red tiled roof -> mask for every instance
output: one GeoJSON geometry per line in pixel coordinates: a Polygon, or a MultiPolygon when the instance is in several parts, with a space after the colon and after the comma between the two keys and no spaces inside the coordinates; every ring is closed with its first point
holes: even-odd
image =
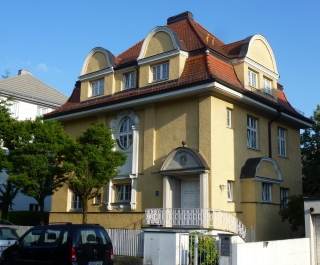
{"type": "MultiPolygon", "coordinates": [[[[244,40],[238,41],[227,45],[192,19],[188,18],[166,26],[176,33],[184,49],[189,52],[189,56],[186,60],[185,66],[180,79],[150,85],[150,86],[135,88],[119,92],[114,94],[96,98],[80,102],[80,86],[76,87],[68,101],[59,108],[44,116],[50,117],[51,115],[56,116],[62,115],[63,113],[80,109],[85,109],[89,107],[101,106],[101,104],[112,104],[132,99],[134,97],[138,97],[160,92],[166,90],[183,88],[184,85],[214,78],[221,80],[235,87],[242,89],[243,93],[251,97],[274,107],[281,105],[285,110],[302,119],[308,119],[298,113],[289,103],[283,91],[278,89],[278,103],[265,98],[244,88],[239,80],[231,63],[230,59],[238,57],[244,40]]],[[[116,57],[115,58],[116,65],[115,70],[129,64],[136,64],[143,44],[142,40],[116,57]]]]}
{"type": "Polygon", "coordinates": [[[212,75],[213,76],[228,83],[237,87],[241,88],[243,87],[241,83],[238,79],[234,70],[234,69],[233,65],[221,60],[207,52],[206,53],[207,61],[209,70],[212,75]]]}
{"type": "Polygon", "coordinates": [[[240,53],[241,47],[242,43],[243,45],[243,40],[229,44],[225,45],[222,46],[222,48],[228,56],[230,58],[237,58],[240,53]]]}
{"type": "Polygon", "coordinates": [[[287,99],[285,94],[284,91],[277,89],[278,103],[279,104],[285,108],[285,109],[290,111],[294,113],[298,113],[291,105],[287,99]]]}

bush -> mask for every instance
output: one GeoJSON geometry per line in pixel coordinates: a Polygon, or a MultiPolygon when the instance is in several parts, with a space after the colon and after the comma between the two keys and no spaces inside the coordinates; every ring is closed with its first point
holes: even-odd
{"type": "MultiPolygon", "coordinates": [[[[25,226],[34,226],[39,224],[40,222],[40,212],[36,211],[9,211],[9,216],[8,221],[16,225],[25,226]]],[[[44,212],[44,223],[48,223],[49,221],[49,212],[44,212]]]]}
{"type": "MultiPolygon", "coordinates": [[[[200,265],[204,265],[208,264],[213,265],[218,265],[219,263],[219,251],[218,247],[216,243],[216,238],[213,236],[205,235],[198,235],[198,264],[200,265]]],[[[190,236],[189,247],[190,259],[189,263],[194,265],[194,236],[190,236]]]]}

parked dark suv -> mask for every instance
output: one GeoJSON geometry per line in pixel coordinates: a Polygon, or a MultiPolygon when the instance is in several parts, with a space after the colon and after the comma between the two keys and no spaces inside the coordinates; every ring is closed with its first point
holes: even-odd
{"type": "Polygon", "coordinates": [[[113,247],[110,239],[105,229],[99,225],[81,224],[74,224],[68,223],[66,224],[53,224],[41,226],[36,226],[30,229],[13,245],[3,251],[0,262],[1,265],[18,265],[22,264],[53,265],[113,265],[113,247]]]}

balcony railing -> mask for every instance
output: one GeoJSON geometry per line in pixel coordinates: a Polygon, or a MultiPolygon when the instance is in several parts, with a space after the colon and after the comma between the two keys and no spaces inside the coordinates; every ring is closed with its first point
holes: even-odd
{"type": "Polygon", "coordinates": [[[215,209],[199,209],[201,208],[183,209],[178,208],[170,209],[172,208],[165,209],[158,208],[154,209],[145,209],[146,219],[146,225],[156,225],[166,227],[195,227],[213,229],[221,230],[230,232],[234,233],[238,235],[245,240],[246,238],[246,228],[240,220],[235,216],[229,212],[219,210],[215,209]]]}

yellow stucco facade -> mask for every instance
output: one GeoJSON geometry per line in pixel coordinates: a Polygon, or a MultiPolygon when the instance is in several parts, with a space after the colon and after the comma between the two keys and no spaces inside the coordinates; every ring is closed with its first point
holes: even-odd
{"type": "MultiPolygon", "coordinates": [[[[89,202],[88,222],[98,223],[109,228],[140,229],[144,224],[146,208],[164,208],[164,201],[168,200],[164,186],[166,176],[171,178],[174,183],[191,180],[199,181],[202,175],[196,172],[183,171],[176,175],[169,171],[164,173],[159,172],[166,158],[175,148],[182,147],[182,141],[186,142],[185,148],[197,150],[209,168],[205,173],[208,177],[207,197],[201,199],[201,203],[209,208],[230,212],[237,216],[247,227],[254,227],[256,232],[256,240],[267,240],[292,237],[288,224],[281,222],[279,214],[280,204],[280,188],[288,188],[289,195],[301,194],[300,169],[299,125],[281,117],[269,123],[277,115],[277,111],[264,110],[263,105],[229,97],[225,94],[215,92],[216,82],[206,86],[206,93],[202,88],[189,94],[173,95],[164,99],[160,95],[149,101],[140,100],[135,105],[122,107],[120,105],[113,109],[63,120],[65,131],[74,137],[94,123],[104,122],[114,129],[114,137],[119,141],[119,127],[126,117],[130,117],[134,122],[133,142],[138,141],[137,146],[133,145],[127,149],[129,159],[124,169],[126,173],[116,178],[110,185],[101,190],[101,202],[96,205],[94,200],[89,202]],[[248,159],[269,157],[269,125],[271,130],[271,141],[272,157],[268,160],[262,160],[256,169],[256,174],[242,179],[241,172],[248,159]],[[257,122],[257,148],[248,147],[247,117],[253,117],[257,122]],[[136,199],[117,201],[117,186],[130,185],[135,191],[130,194],[136,199]],[[278,155],[278,127],[286,131],[286,155],[282,157],[278,155]],[[262,184],[265,182],[271,185],[270,201],[264,202],[262,198],[262,184]],[[228,183],[232,183],[232,199],[228,198],[228,183]],[[227,119],[227,112],[230,116],[229,125],[227,119]]],[[[99,79],[104,79],[104,92],[98,98],[116,93],[124,90],[124,75],[132,72],[135,76],[134,87],[144,87],[153,84],[152,66],[169,61],[169,78],[157,82],[171,81],[179,78],[185,67],[187,55],[177,52],[172,36],[165,31],[158,31],[146,39],[146,43],[136,66],[117,70],[111,69],[105,54],[98,52],[91,54],[84,66],[80,97],[81,102],[91,99],[91,83],[99,79]]],[[[235,62],[234,67],[237,77],[246,89],[255,92],[248,85],[248,69],[254,70],[257,74],[259,87],[256,93],[263,87],[263,78],[267,77],[272,82],[272,91],[269,100],[277,103],[277,70],[274,56],[270,47],[264,38],[252,38],[245,58],[235,62]]],[[[50,222],[71,221],[78,224],[81,220],[80,211],[71,207],[71,194],[66,185],[53,195],[50,222]]],[[[179,204],[180,197],[172,204],[179,204]]]]}

